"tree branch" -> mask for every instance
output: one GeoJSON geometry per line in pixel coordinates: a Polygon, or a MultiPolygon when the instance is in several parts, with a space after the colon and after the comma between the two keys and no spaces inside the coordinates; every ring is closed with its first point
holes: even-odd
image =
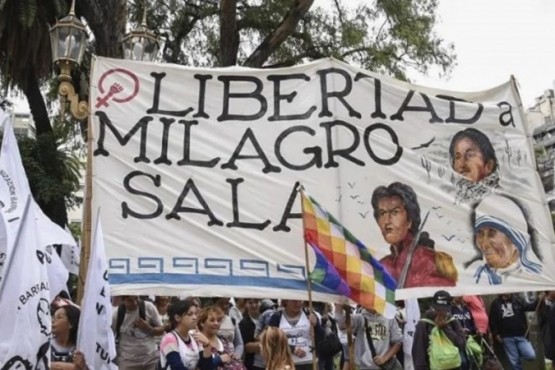
{"type": "Polygon", "coordinates": [[[266,62],[269,57],[285,40],[291,33],[293,33],[299,21],[308,11],[315,0],[295,0],[293,7],[287,14],[275,31],[266,37],[253,53],[249,56],[245,63],[246,66],[255,67],[261,67],[266,62]]]}
{"type": "Polygon", "coordinates": [[[239,45],[239,38],[237,20],[237,0],[221,0],[220,7],[220,59],[222,66],[231,66],[237,64],[237,56],[239,45]]]}

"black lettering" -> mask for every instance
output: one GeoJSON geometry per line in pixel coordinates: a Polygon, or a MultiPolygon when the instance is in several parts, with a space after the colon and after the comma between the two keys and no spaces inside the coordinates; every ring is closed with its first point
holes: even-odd
{"type": "Polygon", "coordinates": [[[208,75],[196,74],[195,73],[194,78],[199,80],[200,81],[199,88],[199,93],[198,112],[193,115],[194,119],[199,117],[204,118],[209,118],[209,115],[204,111],[206,91],[206,81],[213,78],[213,75],[208,75]]]}
{"type": "Polygon", "coordinates": [[[147,109],[147,114],[157,114],[175,116],[182,117],[180,116],[185,116],[189,113],[193,111],[193,108],[188,108],[184,110],[180,111],[175,111],[163,110],[159,108],[160,97],[161,87],[161,83],[162,79],[166,76],[166,72],[160,73],[152,72],[151,75],[155,80],[153,96],[153,104],[151,108],[147,109]]]}
{"type": "Polygon", "coordinates": [[[160,175],[153,175],[140,171],[133,171],[124,177],[123,183],[125,190],[131,194],[143,196],[155,202],[156,204],[156,209],[152,213],[148,214],[142,214],[134,211],[128,206],[127,202],[122,202],[122,217],[125,219],[130,216],[140,219],[148,219],[155,218],[161,215],[163,209],[163,205],[160,199],[154,195],[144,191],[138,190],[132,187],[130,183],[132,179],[138,176],[145,176],[152,180],[153,184],[158,188],[161,184],[161,179],[160,175]]]}
{"type": "Polygon", "coordinates": [[[263,173],[277,172],[281,172],[280,168],[271,164],[257,140],[251,128],[248,128],[245,132],[239,143],[228,162],[221,165],[221,169],[228,169],[237,170],[238,168],[235,164],[236,159],[260,159],[264,164],[263,173]],[[240,155],[245,143],[246,143],[247,139],[251,142],[253,146],[257,153],[257,155],[240,155]]]}
{"type": "Polygon", "coordinates": [[[109,152],[105,150],[104,145],[105,134],[107,125],[121,146],[125,146],[136,132],[140,130],[141,131],[140,138],[140,145],[139,156],[134,158],[134,162],[138,163],[139,162],[150,163],[150,160],[146,156],[146,149],[147,131],[148,123],[154,119],[148,116],[141,118],[137,124],[131,128],[131,130],[124,136],[121,135],[117,129],[112,123],[105,113],[101,111],[97,111],[96,114],[99,118],[100,123],[97,144],[97,149],[94,150],[93,155],[96,156],[100,155],[105,156],[109,156],[109,152]]]}
{"type": "Polygon", "coordinates": [[[178,165],[188,165],[200,167],[204,167],[213,168],[220,161],[219,157],[206,161],[197,160],[193,160],[190,158],[191,138],[191,127],[194,125],[198,125],[198,121],[195,120],[191,121],[185,120],[181,120],[177,122],[184,125],[183,150],[183,159],[177,162],[178,165]]]}
{"type": "MultiPolygon", "coordinates": [[[[352,83],[350,75],[344,70],[336,68],[327,68],[329,69],[318,70],[317,72],[320,76],[320,81],[322,105],[322,110],[319,115],[319,117],[330,117],[334,114],[328,109],[328,98],[337,98],[349,112],[349,116],[353,117],[361,118],[361,114],[353,109],[345,100],[345,96],[349,95],[352,89],[352,83]],[[341,91],[336,91],[328,92],[327,75],[335,72],[345,78],[345,88],[341,91]]],[[[332,84],[336,86],[336,83],[332,84]]]]}
{"type": "Polygon", "coordinates": [[[267,110],[267,101],[261,93],[263,89],[262,81],[255,77],[251,76],[219,76],[218,79],[224,83],[224,89],[222,113],[217,119],[219,121],[233,120],[244,121],[253,121],[263,117],[267,110]],[[260,108],[258,112],[250,115],[240,114],[229,114],[229,102],[231,98],[240,99],[252,99],[257,100],[260,104],[260,108]],[[234,93],[230,92],[231,82],[244,82],[240,85],[246,85],[246,83],[254,83],[255,89],[249,93],[234,93]]]}
{"type": "Polygon", "coordinates": [[[470,104],[474,104],[474,103],[458,98],[446,95],[436,95],[437,98],[447,100],[449,101],[449,117],[444,122],[447,123],[473,124],[480,118],[483,110],[483,105],[480,103],[478,103],[478,109],[472,117],[466,119],[454,117],[456,116],[456,107],[455,102],[461,102],[470,104]]]}
{"type": "Polygon", "coordinates": [[[274,82],[274,114],[268,118],[269,121],[296,120],[308,119],[317,108],[315,106],[311,106],[305,113],[301,114],[281,115],[280,104],[280,100],[285,100],[290,104],[297,95],[297,91],[293,91],[292,93],[284,95],[280,94],[281,81],[295,79],[301,79],[305,81],[310,81],[310,77],[305,74],[291,74],[287,75],[269,75],[267,79],[274,82]]]}
{"type": "Polygon", "coordinates": [[[216,225],[221,227],[224,223],[215,217],[214,213],[210,209],[206,201],[205,201],[193,180],[194,179],[189,179],[183,188],[174,207],[170,213],[166,215],[166,219],[174,219],[181,220],[179,213],[184,212],[201,214],[205,214],[209,217],[208,226],[216,225]],[[190,190],[192,192],[203,209],[194,208],[190,207],[184,207],[183,202],[190,190]]]}
{"type": "Polygon", "coordinates": [[[410,106],[409,104],[415,92],[416,91],[410,90],[398,111],[398,112],[390,117],[391,120],[395,120],[404,121],[403,113],[407,111],[422,112],[429,112],[431,116],[429,123],[442,123],[443,121],[436,113],[432,104],[429,98],[426,94],[420,93],[419,94],[422,98],[426,106],[410,106]]]}
{"type": "Polygon", "coordinates": [[[295,203],[297,196],[299,193],[299,188],[300,182],[295,182],[295,183],[291,192],[285,208],[280,221],[279,224],[273,227],[273,231],[279,231],[290,232],[291,228],[287,224],[288,219],[302,219],[302,213],[295,213],[291,212],[292,208],[295,203]]]}
{"type": "Polygon", "coordinates": [[[106,269],[103,274],[103,277],[104,281],[108,281],[108,272],[106,269]]]}
{"type": "Polygon", "coordinates": [[[364,133],[364,141],[365,147],[368,153],[373,160],[377,163],[383,165],[392,165],[398,162],[403,152],[403,147],[399,145],[399,141],[397,136],[394,130],[390,127],[382,123],[377,123],[367,127],[364,133]],[[378,129],[382,129],[386,131],[391,137],[392,142],[398,147],[395,153],[391,158],[385,159],[379,158],[374,152],[370,144],[369,137],[370,139],[371,132],[378,129]]]}
{"type": "Polygon", "coordinates": [[[503,126],[505,127],[510,125],[515,128],[513,113],[512,115],[512,108],[511,104],[505,101],[500,102],[496,105],[501,108],[502,108],[502,111],[499,116],[499,123],[503,126]]]}
{"type": "Polygon", "coordinates": [[[317,146],[305,148],[303,149],[303,153],[312,155],[311,160],[304,164],[300,165],[296,165],[292,164],[286,160],[282,153],[282,142],[291,134],[295,132],[304,132],[314,136],[315,132],[312,128],[305,126],[294,126],[288,128],[281,133],[277,138],[275,142],[275,151],[276,157],[280,163],[288,169],[300,171],[305,170],[314,166],[321,169],[322,163],[322,149],[317,146]]]}
{"type": "Polygon", "coordinates": [[[233,221],[226,224],[227,227],[235,227],[249,229],[263,230],[269,225],[271,221],[267,220],[261,223],[255,223],[241,222],[239,219],[239,213],[238,190],[238,184],[244,182],[244,178],[238,178],[236,179],[226,179],[226,182],[230,183],[232,188],[232,201],[233,217],[233,221]]]}
{"type": "Polygon", "coordinates": [[[172,161],[168,159],[167,155],[169,130],[172,123],[175,122],[175,119],[162,117],[160,119],[163,125],[163,131],[162,138],[161,153],[160,157],[154,160],[154,164],[159,164],[163,163],[164,164],[171,165],[172,161]]]}
{"type": "Polygon", "coordinates": [[[103,286],[100,293],[100,296],[105,297],[106,297],[105,292],[105,287],[103,286]]]}
{"type": "Polygon", "coordinates": [[[354,79],[355,82],[363,78],[370,78],[374,80],[374,101],[375,111],[371,115],[372,118],[379,118],[383,119],[387,117],[382,111],[381,90],[382,92],[381,85],[381,80],[378,79],[360,72],[358,72],[354,79]]]}
{"type": "Polygon", "coordinates": [[[96,310],[98,315],[100,315],[103,311],[105,309],[104,305],[103,305],[98,302],[96,302],[96,310]]]}
{"type": "Polygon", "coordinates": [[[334,121],[320,123],[320,126],[326,128],[327,153],[328,157],[328,161],[324,164],[324,168],[338,167],[339,163],[333,157],[338,156],[350,161],[360,166],[364,166],[364,162],[350,155],[350,153],[354,152],[360,143],[360,137],[358,129],[355,126],[340,120],[336,120],[334,121]],[[347,128],[352,133],[353,141],[349,147],[341,149],[335,149],[334,146],[333,133],[332,128],[341,126],[347,128]]]}

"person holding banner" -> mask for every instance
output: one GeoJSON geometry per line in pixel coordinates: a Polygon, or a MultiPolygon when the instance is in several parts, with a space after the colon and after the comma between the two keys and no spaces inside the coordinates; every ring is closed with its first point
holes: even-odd
{"type": "Polygon", "coordinates": [[[386,242],[390,244],[391,253],[380,260],[383,265],[397,281],[399,289],[426,286],[455,286],[458,276],[451,256],[446,253],[434,251],[434,243],[427,232],[421,232],[425,222],[421,222],[420,209],[416,194],[410,186],[399,182],[395,182],[387,186],[379,186],[373,192],[371,202],[374,213],[374,217],[386,242]]]}
{"type": "Polygon", "coordinates": [[[487,136],[479,130],[472,128],[468,128],[458,132],[452,138],[449,148],[449,152],[451,165],[454,171],[465,176],[457,182],[457,203],[478,200],[490,193],[492,189],[498,187],[499,179],[498,165],[495,151],[491,142],[487,136]]]}
{"type": "Polygon", "coordinates": [[[168,314],[172,331],[166,334],[162,339],[160,345],[160,364],[163,369],[180,370],[192,370],[196,369],[205,370],[210,370],[215,368],[212,359],[212,353],[210,347],[210,341],[200,332],[196,330],[198,309],[192,299],[185,299],[174,303],[169,307],[168,314]]]}
{"type": "Polygon", "coordinates": [[[539,274],[543,269],[532,249],[532,241],[528,231],[526,216],[516,202],[504,196],[493,194],[482,200],[475,210],[474,234],[475,242],[480,254],[478,258],[482,260],[474,275],[476,283],[483,281],[492,285],[503,284],[509,277],[524,278],[526,274],[539,274]]]}

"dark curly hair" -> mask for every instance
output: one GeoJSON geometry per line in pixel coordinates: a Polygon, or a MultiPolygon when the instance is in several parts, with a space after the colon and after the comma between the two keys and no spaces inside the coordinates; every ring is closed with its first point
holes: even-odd
{"type": "Polygon", "coordinates": [[[375,220],[378,221],[379,211],[379,199],[397,196],[402,200],[405,210],[411,223],[410,232],[412,235],[416,235],[418,231],[421,222],[420,209],[416,194],[411,186],[398,182],[394,182],[386,187],[382,186],[377,187],[373,192],[371,202],[373,208],[373,212],[375,220]]]}
{"type": "Polygon", "coordinates": [[[175,329],[177,325],[177,321],[175,319],[175,315],[181,316],[185,314],[189,311],[192,306],[197,306],[196,301],[192,298],[185,298],[187,299],[180,300],[171,304],[168,308],[168,312],[167,312],[169,320],[170,320],[171,330],[175,329]]]}

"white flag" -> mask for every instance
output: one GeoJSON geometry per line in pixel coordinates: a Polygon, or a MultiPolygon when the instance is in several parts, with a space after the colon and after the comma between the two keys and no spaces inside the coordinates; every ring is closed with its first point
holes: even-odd
{"type": "MultiPolygon", "coordinates": [[[[23,166],[16,139],[11,124],[7,121],[4,125],[4,135],[0,152],[0,205],[3,209],[6,215],[6,219],[21,218],[23,203],[29,194],[32,197],[27,177],[23,166]]],[[[63,229],[48,218],[37,205],[35,208],[35,215],[40,232],[38,237],[39,242],[42,246],[57,244],[75,245],[76,243],[72,236],[63,229]]],[[[32,203],[36,204],[33,199],[32,203]]]]}
{"type": "Polygon", "coordinates": [[[404,327],[403,337],[404,365],[404,369],[409,370],[413,370],[414,366],[412,356],[412,349],[416,325],[420,319],[420,310],[417,298],[412,298],[405,300],[406,319],[406,323],[404,327]]]}
{"type": "MultiPolygon", "coordinates": [[[[60,257],[64,265],[70,273],[77,275],[79,274],[80,252],[80,246],[78,242],[76,242],[75,245],[61,245],[61,250],[60,257]]],[[[71,235],[71,231],[66,227],[65,231],[71,235]]]]}
{"type": "MultiPolygon", "coordinates": [[[[37,235],[38,243],[45,258],[48,262],[52,300],[60,291],[65,290],[68,277],[68,272],[58,255],[49,246],[55,244],[75,245],[76,243],[73,237],[47,217],[33,199],[22,162],[17,143],[11,124],[7,121],[4,125],[4,135],[0,152],[0,205],[8,222],[8,235],[13,235],[18,228],[23,211],[23,203],[27,197],[31,197],[30,209],[34,215],[39,232],[37,235]]],[[[8,243],[8,249],[5,253],[9,259],[10,252],[8,243]]]]}
{"type": "Polygon", "coordinates": [[[114,336],[111,326],[112,322],[112,307],[110,297],[110,287],[108,281],[108,273],[103,235],[99,215],[96,224],[83,298],[81,305],[81,312],[77,342],[77,349],[83,353],[87,364],[88,368],[99,370],[117,369],[116,365],[112,362],[116,355],[114,336]]]}
{"type": "MultiPolygon", "coordinates": [[[[50,299],[49,286],[47,278],[47,263],[38,246],[37,236],[39,231],[34,217],[28,204],[25,208],[20,224],[21,229],[16,233],[13,242],[9,237],[12,252],[6,263],[4,273],[4,279],[0,289],[0,364],[6,369],[49,369],[50,361],[51,318],[50,311],[50,299]]],[[[5,217],[4,213],[0,212],[1,216],[5,217]]],[[[29,196],[27,203],[31,201],[29,196]]]]}

